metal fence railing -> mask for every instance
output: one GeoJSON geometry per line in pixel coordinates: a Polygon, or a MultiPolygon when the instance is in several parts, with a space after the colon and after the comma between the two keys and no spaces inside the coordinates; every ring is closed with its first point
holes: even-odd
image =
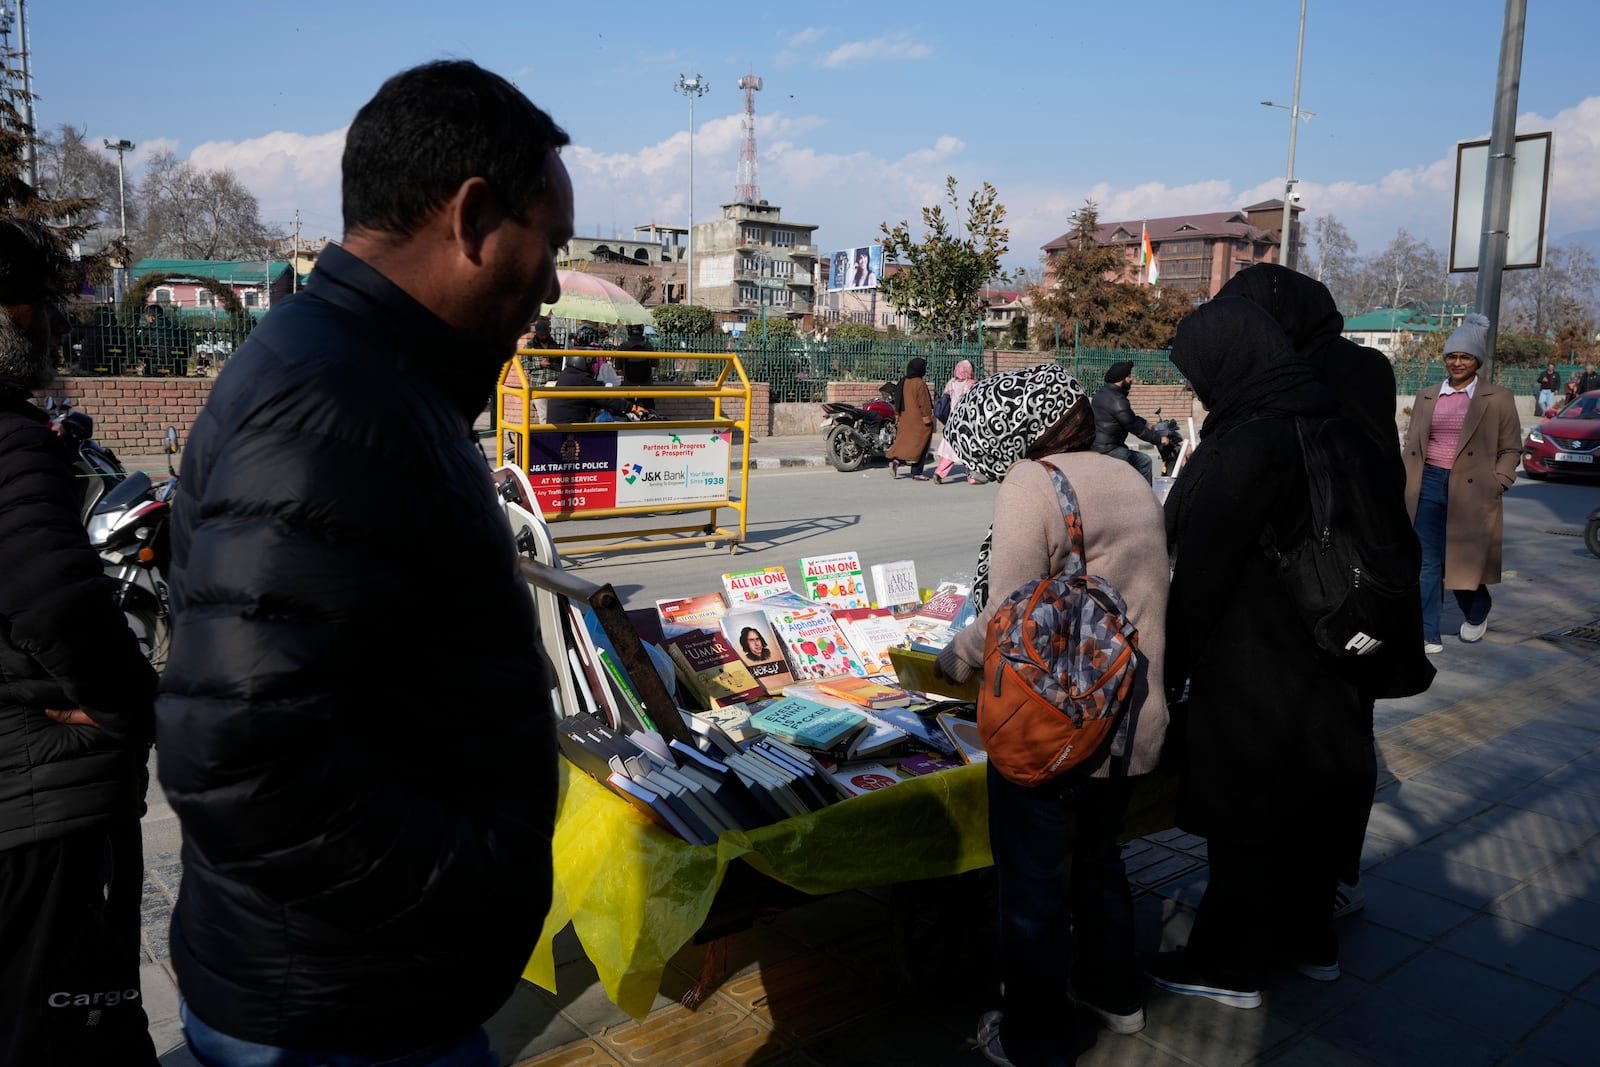
{"type": "Polygon", "coordinates": [[[154,309],[135,324],[124,324],[110,308],[98,308],[85,320],[72,321],[69,342],[62,356],[66,371],[89,375],[129,375],[153,377],[178,377],[214,373],[246,338],[254,324],[253,320],[236,321],[223,317],[188,317],[154,309]]]}

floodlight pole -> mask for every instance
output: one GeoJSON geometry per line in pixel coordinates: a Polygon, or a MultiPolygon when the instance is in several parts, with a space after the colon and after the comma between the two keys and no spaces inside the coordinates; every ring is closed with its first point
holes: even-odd
{"type": "Polygon", "coordinates": [[[1489,318],[1490,324],[1486,359],[1479,372],[1485,379],[1492,382],[1503,272],[1507,255],[1512,179],[1515,160],[1515,129],[1526,13],[1526,0],[1507,0],[1505,11],[1486,177],[1475,301],[1477,311],[1489,318]]]}
{"type": "Polygon", "coordinates": [[[689,238],[687,250],[688,283],[687,296],[687,305],[693,307],[694,264],[693,243],[693,172],[694,150],[694,105],[696,98],[705,94],[709,89],[709,85],[699,73],[689,80],[681,72],[674,89],[687,97],[689,102],[689,202],[688,206],[689,238]]]}
{"type": "Polygon", "coordinates": [[[119,256],[119,264],[114,287],[116,299],[120,301],[126,287],[127,255],[128,250],[125,203],[125,185],[124,154],[135,149],[135,144],[126,138],[114,142],[108,139],[103,139],[104,148],[117,152],[118,158],[120,243],[119,256]]]}
{"type": "MultiPolygon", "coordinates": [[[[1294,250],[1291,235],[1293,187],[1296,183],[1294,167],[1298,121],[1303,114],[1309,120],[1310,113],[1301,111],[1298,106],[1300,93],[1307,0],[1301,0],[1294,86],[1290,110],[1290,130],[1280,246],[1280,264],[1293,270],[1295,264],[1291,262],[1294,250]]],[[[1264,106],[1283,107],[1270,101],[1261,101],[1264,106]]]]}

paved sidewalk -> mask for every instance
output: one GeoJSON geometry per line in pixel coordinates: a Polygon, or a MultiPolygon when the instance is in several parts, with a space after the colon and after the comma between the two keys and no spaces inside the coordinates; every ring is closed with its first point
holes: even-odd
{"type": "MultiPolygon", "coordinates": [[[[1471,647],[1448,635],[1429,693],[1377,706],[1380,783],[1363,861],[1367,907],[1340,924],[1342,979],[1320,984],[1287,972],[1266,991],[1263,1008],[1246,1012],[1202,1000],[1151,993],[1145,1032],[1127,1038],[1092,1030],[1081,1064],[1489,1065],[1595,1064],[1600,1061],[1600,677],[1600,643],[1546,635],[1583,627],[1600,639],[1600,561],[1588,556],[1574,529],[1508,506],[1508,562],[1486,639],[1471,647]]],[[[980,1013],[999,1001],[990,963],[992,887],[980,873],[937,883],[840,894],[779,914],[722,943],[726,958],[691,945],[676,956],[651,1015],[636,1023],[610,1004],[569,932],[557,941],[558,995],[524,984],[488,1025],[504,1064],[524,1067],[631,1065],[976,1065],[985,1063],[970,1042],[980,1013]],[[703,997],[693,1009],[678,1002],[704,978],[703,997]]],[[[1125,846],[1145,949],[1183,944],[1207,876],[1204,840],[1170,830],[1125,846]]],[[[194,1062],[182,1047],[164,935],[181,872],[176,825],[157,794],[146,819],[145,988],[152,1034],[167,1066],[194,1062]]],[[[820,436],[751,442],[758,467],[823,463],[820,436]]],[[[1445,633],[1453,634],[1461,619],[1446,597],[1445,633]]]]}

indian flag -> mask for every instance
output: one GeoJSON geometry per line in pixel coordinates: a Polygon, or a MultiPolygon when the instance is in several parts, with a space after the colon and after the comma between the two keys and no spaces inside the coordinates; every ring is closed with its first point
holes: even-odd
{"type": "Polygon", "coordinates": [[[1147,274],[1147,284],[1154,285],[1158,284],[1158,278],[1159,270],[1157,260],[1152,248],[1147,229],[1142,226],[1142,262],[1147,274]]]}

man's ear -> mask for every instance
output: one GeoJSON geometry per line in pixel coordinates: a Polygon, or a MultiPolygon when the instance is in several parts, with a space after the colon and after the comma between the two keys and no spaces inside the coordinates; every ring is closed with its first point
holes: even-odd
{"type": "Polygon", "coordinates": [[[473,176],[464,181],[446,205],[451,233],[457,244],[461,255],[475,265],[482,265],[483,251],[488,237],[503,220],[504,215],[487,181],[481,177],[473,176]]]}

